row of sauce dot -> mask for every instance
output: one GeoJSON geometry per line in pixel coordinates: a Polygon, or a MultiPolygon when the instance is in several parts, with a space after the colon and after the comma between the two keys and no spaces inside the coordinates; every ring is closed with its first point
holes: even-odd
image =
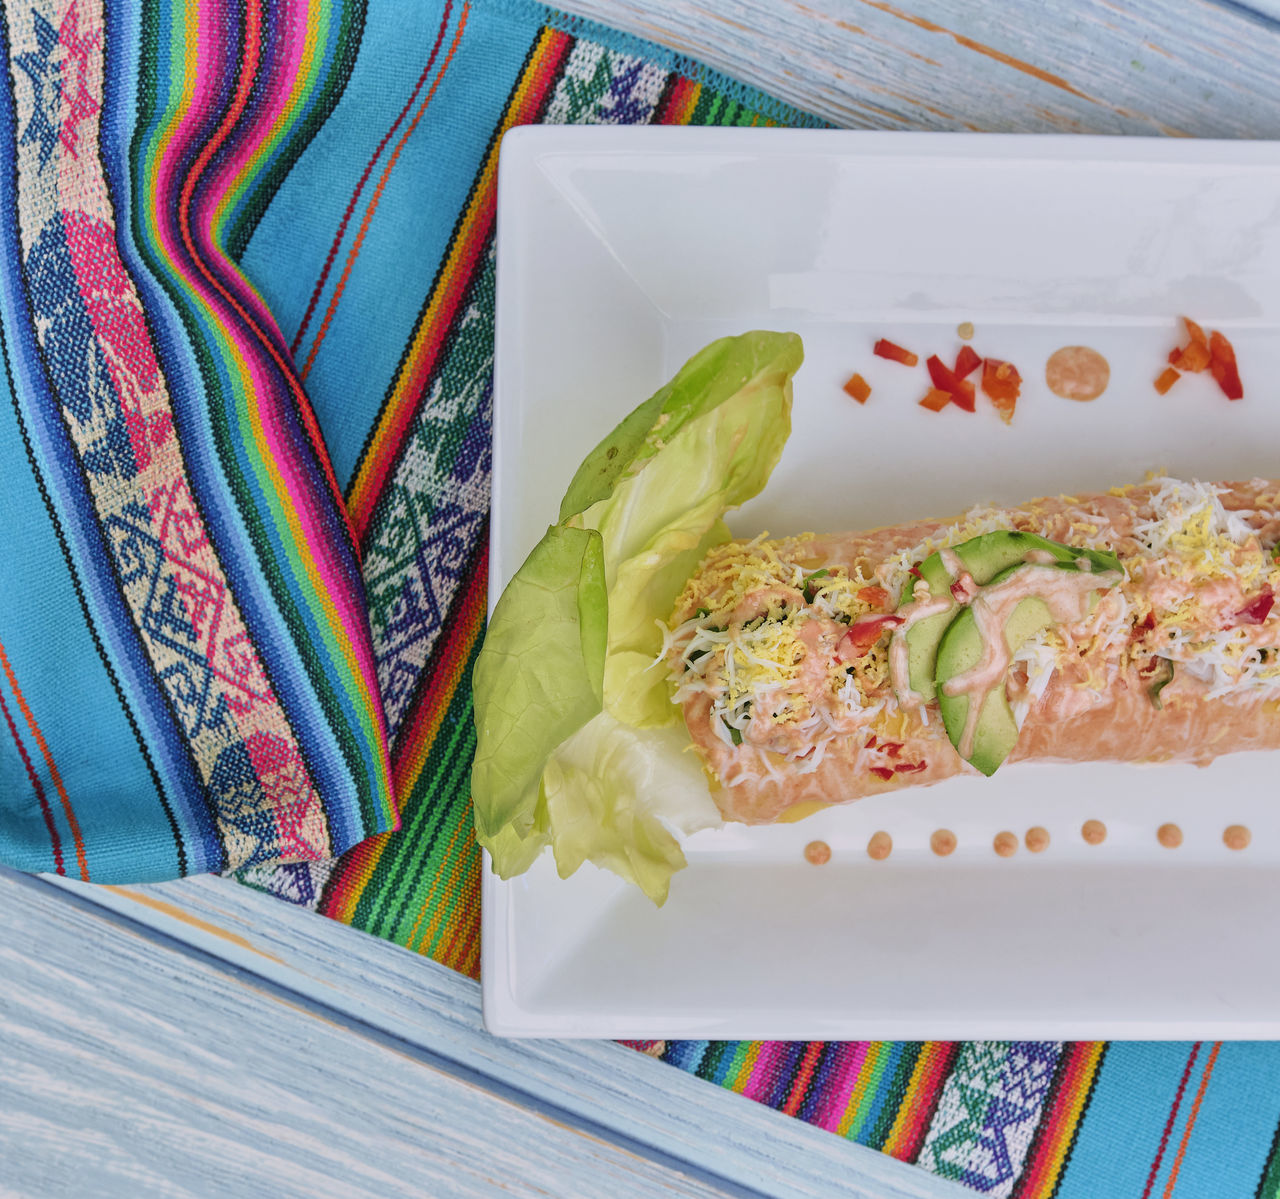
{"type": "MultiPolygon", "coordinates": [[[[879,862],[889,857],[893,847],[892,837],[886,831],[876,831],[868,841],[866,851],[870,858],[879,862]]],[[[938,829],[930,836],[930,848],[937,856],[948,856],[957,848],[958,840],[950,829],[938,829]]],[[[1245,826],[1236,824],[1225,828],[1222,838],[1228,849],[1239,851],[1249,847],[1252,832],[1245,826]]],[[[1041,826],[1034,826],[1025,833],[1023,840],[1029,853],[1041,853],[1050,845],[1050,833],[1041,826]]],[[[1157,830],[1157,839],[1164,848],[1177,849],[1183,842],[1183,832],[1176,823],[1164,823],[1157,830]]],[[[993,840],[993,849],[1000,857],[1009,857],[1018,851],[1019,840],[1016,834],[1006,830],[996,834],[993,840]]],[[[1107,838],[1107,828],[1102,821],[1090,819],[1081,826],[1081,838],[1090,845],[1099,845],[1107,838]]],[[[806,860],[815,865],[825,864],[831,857],[831,849],[825,841],[812,841],[803,849],[806,860]]]]}

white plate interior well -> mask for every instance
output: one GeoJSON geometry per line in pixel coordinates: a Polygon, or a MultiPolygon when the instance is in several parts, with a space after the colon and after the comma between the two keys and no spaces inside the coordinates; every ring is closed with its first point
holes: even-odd
{"type": "MultiPolygon", "coordinates": [[[[1280,152],[1274,144],[795,131],[529,128],[507,135],[500,170],[492,592],[494,598],[552,519],[576,463],[614,424],[711,338],[758,327],[800,332],[807,358],[796,379],[793,436],[765,492],[730,519],[736,533],[855,529],[1045,494],[1107,488],[1159,469],[1206,480],[1280,475],[1280,152]],[[929,413],[917,407],[928,377],[870,355],[877,336],[953,359],[959,322],[973,321],[977,352],[1014,361],[1026,382],[1011,428],[990,411],[929,413]],[[1185,376],[1167,397],[1153,391],[1183,312],[1227,333],[1237,348],[1247,399],[1228,404],[1208,376],[1185,376]],[[1111,362],[1111,386],[1097,402],[1078,405],[1050,394],[1042,377],[1048,354],[1063,344],[1089,344],[1111,362]],[[839,387],[857,369],[875,389],[862,408],[839,387]]],[[[548,859],[510,884],[486,876],[483,963],[486,1023],[501,1034],[806,1038],[1280,1036],[1280,965],[1264,946],[1280,918],[1280,819],[1273,796],[1274,757],[1243,754],[1208,767],[1022,766],[835,809],[795,825],[715,830],[692,837],[665,909],[591,867],[562,882],[548,859]],[[996,857],[992,836],[1040,825],[1052,834],[1046,853],[996,857]],[[959,850],[944,861],[928,852],[929,833],[942,826],[957,833],[959,850]],[[870,862],[864,845],[878,828],[894,836],[889,860],[870,862]],[[1228,852],[1220,834],[1237,822],[1254,832],[1247,852],[1228,852]],[[1154,830],[1170,820],[1185,832],[1180,850],[1161,849],[1154,830]],[[1086,846],[1078,830],[1091,817],[1109,826],[1104,845],[1086,846]],[[814,868],[801,851],[814,838],[830,843],[831,862],[814,868]]]]}

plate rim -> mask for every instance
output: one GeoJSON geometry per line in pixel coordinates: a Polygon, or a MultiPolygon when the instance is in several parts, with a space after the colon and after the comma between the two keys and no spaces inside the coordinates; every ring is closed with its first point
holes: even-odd
{"type": "MultiPolygon", "coordinates": [[[[502,267],[524,222],[518,204],[521,176],[547,154],[626,156],[742,154],[754,158],[829,153],[840,157],[974,161],[987,160],[1106,165],[1131,170],[1139,166],[1280,168],[1280,139],[1183,139],[1149,136],[815,129],[630,126],[527,126],[511,128],[502,139],[498,164],[493,409],[493,444],[487,615],[491,613],[508,574],[499,542],[499,506],[506,503],[503,466],[509,451],[504,433],[504,312],[513,302],[502,267]]],[[[925,1029],[919,1016],[867,1026],[850,1017],[732,1017],[700,1015],[619,1018],[608,1013],[564,1015],[533,1012],[521,1006],[511,984],[510,958],[513,934],[508,917],[516,882],[498,879],[487,851],[481,848],[481,982],[483,1023],[492,1035],[523,1038],[631,1038],[712,1037],[739,1040],[922,1040],[1271,1039],[1280,1037],[1280,1011],[1270,1020],[1113,1020],[1103,1016],[1030,1018],[978,1017],[931,1022],[925,1029]]]]}

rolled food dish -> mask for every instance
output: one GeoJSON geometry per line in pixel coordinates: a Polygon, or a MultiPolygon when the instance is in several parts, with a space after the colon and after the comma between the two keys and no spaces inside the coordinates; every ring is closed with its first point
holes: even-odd
{"type": "Polygon", "coordinates": [[[1204,765],[1223,753],[1280,746],[1280,565],[1273,554],[1280,534],[1280,483],[1261,480],[1213,485],[1159,477],[1103,494],[1038,499],[1016,508],[980,508],[957,519],[923,521],[867,533],[734,541],[712,550],[683,590],[664,633],[663,662],[723,817],[752,824],[797,817],[812,808],[968,773],[992,773],[1003,761],[1186,761],[1204,765]]]}

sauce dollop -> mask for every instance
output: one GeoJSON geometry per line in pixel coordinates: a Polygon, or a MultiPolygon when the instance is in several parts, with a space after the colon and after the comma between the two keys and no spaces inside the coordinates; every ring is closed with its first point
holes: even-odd
{"type": "Polygon", "coordinates": [[[1183,832],[1177,824],[1170,822],[1161,825],[1157,831],[1157,839],[1164,848],[1175,849],[1183,843],[1183,832]]]}
{"type": "Polygon", "coordinates": [[[1247,826],[1239,825],[1232,825],[1225,829],[1223,835],[1223,841],[1227,848],[1238,852],[1248,847],[1251,842],[1251,832],[1247,826]]]}
{"type": "Polygon", "coordinates": [[[892,850],[893,843],[890,834],[884,831],[876,831],[868,841],[866,852],[872,860],[879,861],[887,859],[892,850]]]}
{"type": "Polygon", "coordinates": [[[1040,853],[1048,848],[1050,841],[1050,835],[1047,829],[1041,826],[1035,826],[1027,830],[1024,838],[1027,849],[1033,853],[1040,853]]]}
{"type": "Polygon", "coordinates": [[[808,842],[804,849],[804,855],[807,861],[814,865],[822,865],[830,860],[832,851],[826,842],[819,840],[808,842]]]}
{"type": "Polygon", "coordinates": [[[1055,394],[1063,398],[1084,402],[1098,398],[1107,388],[1110,375],[1109,362],[1099,353],[1087,346],[1065,346],[1054,352],[1046,363],[1045,376],[1048,387],[1055,394]]]}
{"type": "Polygon", "coordinates": [[[1107,827],[1101,820],[1091,819],[1085,821],[1081,829],[1082,838],[1087,844],[1098,845],[1105,841],[1107,834],[1107,827]]]}
{"type": "Polygon", "coordinates": [[[1018,846],[1018,837],[1010,831],[1001,831],[994,836],[993,843],[993,848],[997,855],[1004,857],[1009,857],[1016,853],[1018,846]]]}
{"type": "Polygon", "coordinates": [[[932,834],[930,840],[930,847],[937,856],[948,856],[954,851],[957,845],[956,835],[950,830],[946,829],[939,829],[932,834]]]}

